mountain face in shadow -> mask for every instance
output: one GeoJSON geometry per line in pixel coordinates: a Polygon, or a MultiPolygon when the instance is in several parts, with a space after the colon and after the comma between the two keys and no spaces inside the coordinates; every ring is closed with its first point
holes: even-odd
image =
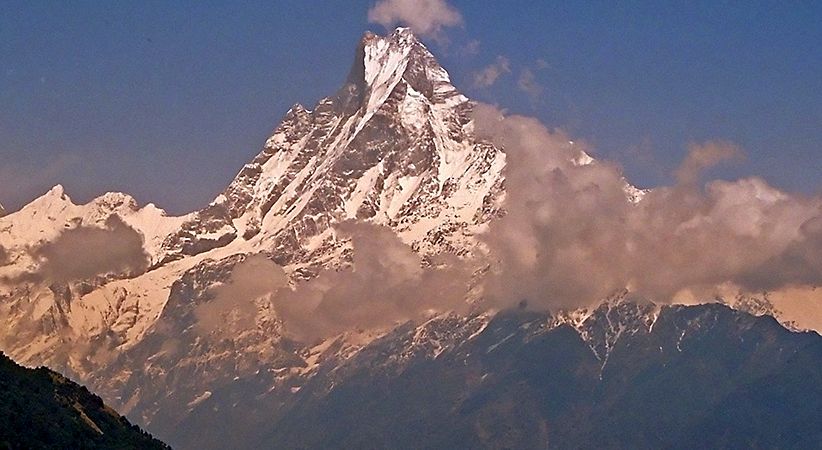
{"type": "Polygon", "coordinates": [[[29,369],[19,366],[0,352],[0,449],[166,449],[171,448],[154,438],[104,404],[102,400],[85,388],[46,368],[29,369]]]}
{"type": "Polygon", "coordinates": [[[608,310],[601,307],[596,313],[607,319],[588,327],[588,335],[619,333],[599,355],[578,329],[567,323],[554,326],[546,315],[522,311],[500,313],[477,337],[435,357],[412,358],[401,367],[391,364],[391,339],[376,343],[369,355],[341,370],[332,371],[300,391],[301,397],[259,445],[316,448],[820,448],[822,444],[822,398],[822,339],[817,333],[791,333],[769,317],[756,317],[718,305],[662,307],[650,327],[643,320],[626,319],[634,305],[626,304],[608,310]]]}

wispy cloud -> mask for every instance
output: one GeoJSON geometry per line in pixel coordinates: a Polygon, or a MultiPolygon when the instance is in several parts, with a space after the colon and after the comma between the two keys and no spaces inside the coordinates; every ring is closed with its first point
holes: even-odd
{"type": "Polygon", "coordinates": [[[410,320],[422,319],[434,311],[467,310],[465,300],[471,275],[477,268],[455,257],[444,256],[445,260],[435,261],[430,269],[421,267],[421,258],[389,228],[373,224],[357,222],[345,222],[334,227],[338,237],[352,241],[353,259],[351,267],[341,270],[325,270],[318,277],[292,290],[281,290],[272,296],[275,308],[283,319],[286,331],[299,340],[310,342],[349,330],[387,327],[410,320]]]}
{"type": "Polygon", "coordinates": [[[462,46],[460,50],[460,54],[466,56],[473,56],[479,54],[481,45],[480,41],[476,39],[472,39],[463,46],[462,46]]]}
{"type": "Polygon", "coordinates": [[[473,74],[473,83],[475,87],[482,88],[486,88],[494,85],[500,76],[511,73],[510,62],[505,56],[498,56],[494,62],[473,74]]]}
{"type": "Polygon", "coordinates": [[[195,308],[194,312],[198,320],[197,325],[198,330],[206,334],[217,332],[218,336],[231,335],[236,335],[244,330],[253,329],[256,325],[255,320],[261,307],[258,303],[268,303],[268,296],[278,290],[288,286],[288,280],[283,269],[261,255],[253,255],[235,265],[228,280],[224,283],[210,289],[210,299],[206,302],[200,304],[195,308]]]}
{"type": "Polygon", "coordinates": [[[544,93],[544,87],[538,82],[534,73],[531,69],[525,68],[520,73],[517,83],[518,88],[533,98],[538,98],[544,93]]]}
{"type": "Polygon", "coordinates": [[[699,177],[705,170],[725,161],[742,158],[743,154],[740,148],[733,143],[722,141],[714,141],[700,145],[694,144],[689,145],[689,152],[686,158],[676,171],[675,175],[679,183],[684,185],[698,183],[699,177]]]}

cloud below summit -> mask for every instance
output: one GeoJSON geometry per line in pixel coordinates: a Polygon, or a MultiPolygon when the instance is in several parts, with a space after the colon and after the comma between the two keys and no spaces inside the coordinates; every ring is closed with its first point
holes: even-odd
{"type": "Polygon", "coordinates": [[[56,240],[28,249],[28,253],[39,263],[36,270],[22,275],[18,281],[46,281],[60,283],[91,279],[97,276],[110,275],[133,275],[145,271],[149,265],[149,258],[143,248],[143,238],[141,234],[122,221],[118,216],[112,215],[107,221],[104,228],[89,226],[81,226],[63,231],[56,240]]]}
{"type": "Polygon", "coordinates": [[[287,333],[301,341],[310,342],[350,330],[381,328],[410,320],[420,319],[435,311],[465,311],[468,306],[465,302],[469,281],[475,267],[455,257],[445,257],[448,261],[434,261],[435,268],[422,268],[421,258],[389,228],[374,224],[348,221],[334,227],[338,237],[352,241],[353,259],[351,266],[338,271],[324,270],[318,277],[298,286],[294,289],[282,289],[272,296],[275,308],[283,319],[287,333]]]}
{"type": "Polygon", "coordinates": [[[454,8],[444,0],[381,0],[368,10],[368,20],[372,23],[376,23],[388,28],[398,25],[404,25],[408,26],[421,37],[428,37],[440,42],[445,42],[444,29],[451,27],[463,25],[463,18],[459,11],[454,8]]]}
{"type": "Polygon", "coordinates": [[[250,292],[247,298],[270,294],[271,304],[283,322],[287,334],[302,342],[314,342],[346,331],[383,328],[409,320],[421,320],[435,312],[468,310],[466,299],[471,284],[481,287],[482,298],[470,307],[495,309],[514,306],[523,300],[536,309],[575,308],[589,306],[623,289],[657,302],[705,301],[721,295],[776,293],[822,285],[822,199],[781,192],[755,176],[732,181],[699,181],[707,169],[741,155],[739,147],[717,140],[689,146],[689,153],[671,178],[671,184],[655,187],[638,204],[627,201],[626,180],[618,164],[601,160],[583,166],[575,162],[588,148],[560,131],[550,130],[536,119],[517,115],[507,116],[493,106],[478,104],[473,112],[477,137],[492,141],[506,151],[504,216],[490,222],[488,231],[478,236],[488,251],[475,259],[449,258],[424,268],[419,256],[389,228],[365,222],[345,222],[334,226],[337,238],[352,243],[351,265],[337,270],[324,270],[314,279],[286,287],[282,271],[271,264],[248,265],[249,273],[241,272],[226,289],[233,301],[215,302],[214,308],[237,307],[235,291],[250,292]],[[491,266],[482,278],[476,278],[477,268],[491,266]],[[257,283],[261,278],[278,281],[271,285],[257,283]]]}
{"type": "Polygon", "coordinates": [[[705,169],[741,154],[737,147],[723,141],[692,145],[688,156],[676,172],[676,183],[652,189],[638,205],[626,201],[621,167],[603,160],[582,167],[571,162],[585,146],[570,143],[567,135],[548,129],[535,119],[519,116],[504,117],[498,109],[482,104],[475,110],[476,127],[485,137],[504,147],[509,159],[506,171],[506,216],[492,223],[489,232],[483,236],[498,267],[488,284],[488,293],[504,304],[526,299],[533,304],[550,307],[576,307],[594,302],[624,287],[657,301],[671,301],[684,292],[703,300],[715,294],[717,286],[731,284],[750,293],[782,289],[794,286],[822,284],[822,210],[822,198],[808,198],[779,191],[755,176],[734,181],[710,181],[702,185],[697,181],[705,169]]]}

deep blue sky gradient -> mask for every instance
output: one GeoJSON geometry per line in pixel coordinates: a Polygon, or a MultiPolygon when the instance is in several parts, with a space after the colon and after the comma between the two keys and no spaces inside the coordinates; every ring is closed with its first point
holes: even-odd
{"type": "MultiPolygon", "coordinates": [[[[13,211],[59,182],[76,201],[86,201],[108,190],[129,191],[142,203],[153,202],[177,214],[206,205],[255,154],[291,104],[301,102],[310,108],[323,96],[332,94],[341,84],[350,68],[356,43],[366,29],[383,32],[382,26],[367,23],[366,12],[372,1],[120,2],[0,1],[0,201],[13,211]]],[[[739,144],[749,156],[744,162],[711,173],[724,178],[758,174],[782,189],[812,193],[822,192],[822,14],[822,2],[484,2],[455,0],[451,3],[464,15],[465,27],[449,30],[447,44],[428,42],[457,85],[470,98],[498,104],[511,112],[536,116],[551,127],[560,127],[594,147],[595,155],[620,162],[631,180],[644,187],[667,183],[690,143],[722,138],[739,144]],[[512,71],[490,88],[473,87],[472,74],[501,55],[510,60],[512,71]],[[517,89],[517,78],[527,67],[545,92],[536,98],[517,89]],[[465,51],[475,39],[479,44],[476,54],[465,51]]]]}

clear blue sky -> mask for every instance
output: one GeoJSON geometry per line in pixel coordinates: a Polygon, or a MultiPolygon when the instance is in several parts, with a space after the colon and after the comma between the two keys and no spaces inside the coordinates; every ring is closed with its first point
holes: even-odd
{"type": "MultiPolygon", "coordinates": [[[[0,1],[0,201],[13,211],[59,182],[76,201],[86,201],[107,190],[129,191],[142,203],[152,202],[178,213],[206,205],[255,154],[290,105],[299,102],[309,107],[341,86],[351,63],[356,43],[364,30],[384,31],[380,25],[366,23],[371,1],[124,2],[0,1]]],[[[498,104],[513,112],[532,115],[594,145],[596,155],[622,163],[630,180],[645,187],[668,182],[688,142],[722,138],[739,144],[749,156],[746,162],[713,173],[718,176],[758,175],[785,190],[819,193],[822,183],[822,2],[486,2],[451,0],[464,18],[464,26],[447,30],[448,44],[429,43],[460,89],[472,98],[498,104]],[[487,89],[473,85],[473,74],[500,56],[509,59],[511,72],[487,89]],[[543,93],[535,96],[522,91],[517,84],[526,68],[543,93]]]]}

